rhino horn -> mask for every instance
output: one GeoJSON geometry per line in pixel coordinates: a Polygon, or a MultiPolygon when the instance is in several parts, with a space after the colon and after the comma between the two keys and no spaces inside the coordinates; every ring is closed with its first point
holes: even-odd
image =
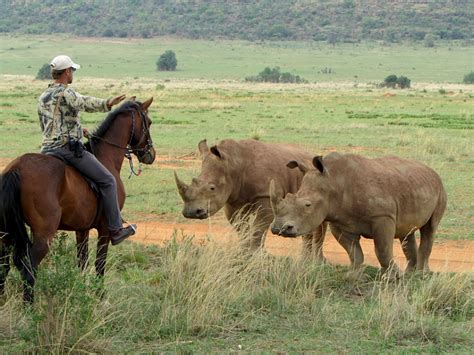
{"type": "Polygon", "coordinates": [[[182,198],[184,198],[185,194],[189,187],[188,185],[181,180],[179,178],[176,172],[174,172],[174,175],[176,183],[179,193],[182,198]]]}

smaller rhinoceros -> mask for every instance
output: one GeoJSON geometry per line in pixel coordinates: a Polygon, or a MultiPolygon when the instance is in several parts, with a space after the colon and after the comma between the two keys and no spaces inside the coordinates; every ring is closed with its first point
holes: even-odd
{"type": "Polygon", "coordinates": [[[432,249],[434,234],[446,208],[447,196],[440,177],[430,168],[418,162],[391,156],[373,159],[351,154],[345,155],[332,153],[323,158],[319,156],[313,158],[311,170],[304,162],[291,161],[286,165],[291,169],[297,168],[305,175],[297,194],[288,193],[284,199],[274,192],[277,184],[273,182],[269,185],[274,218],[271,227],[273,233],[288,237],[292,237],[306,234],[324,221],[329,222],[332,233],[348,253],[353,267],[360,267],[364,258],[360,244],[360,237],[373,238],[375,246],[375,252],[384,272],[391,267],[398,275],[398,269],[393,259],[393,239],[397,238],[401,241],[403,251],[408,261],[406,271],[419,270],[428,270],[428,260],[432,249]],[[421,236],[418,251],[414,234],[419,228],[421,236]]]}
{"type": "MultiPolygon", "coordinates": [[[[244,215],[254,215],[255,219],[250,229],[253,233],[247,246],[253,251],[263,245],[262,240],[273,218],[269,196],[269,184],[272,179],[278,182],[281,189],[280,193],[282,198],[286,192],[296,192],[304,175],[298,170],[291,170],[286,167],[287,161],[295,159],[310,163],[313,155],[301,149],[289,145],[265,143],[254,140],[244,140],[238,141],[227,139],[209,148],[205,139],[197,145],[202,157],[202,169],[199,176],[192,179],[192,183],[188,185],[179,179],[175,172],[175,178],[179,193],[184,202],[183,214],[186,218],[199,219],[205,219],[211,216],[223,208],[229,222],[235,226],[235,218],[244,215]]],[[[327,224],[323,224],[306,233],[304,237],[303,250],[304,254],[312,256],[316,259],[323,260],[322,247],[327,224]]]]}

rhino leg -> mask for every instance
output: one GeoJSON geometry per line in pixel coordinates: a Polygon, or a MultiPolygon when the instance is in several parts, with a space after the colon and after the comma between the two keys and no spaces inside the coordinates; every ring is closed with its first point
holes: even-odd
{"type": "Polygon", "coordinates": [[[230,207],[226,206],[225,211],[226,217],[243,239],[243,247],[252,251],[258,250],[260,248],[264,246],[264,237],[273,219],[273,213],[271,209],[269,198],[262,198],[251,204],[245,206],[240,209],[233,209],[230,207]]]}
{"type": "Polygon", "coordinates": [[[327,223],[323,222],[312,234],[305,235],[302,237],[303,241],[302,248],[302,254],[303,258],[308,258],[317,262],[323,262],[321,263],[327,262],[323,254],[323,245],[327,228],[327,223]]]}
{"type": "Polygon", "coordinates": [[[395,226],[393,222],[381,221],[374,229],[374,233],[373,237],[375,248],[375,252],[382,269],[382,274],[391,279],[399,277],[400,273],[399,269],[394,260],[393,255],[393,241],[395,233],[395,226]]]}
{"type": "Polygon", "coordinates": [[[420,228],[420,233],[421,235],[417,258],[417,270],[427,272],[429,271],[428,263],[434,241],[435,227],[431,225],[431,220],[427,224],[420,228]]]}
{"type": "Polygon", "coordinates": [[[408,262],[407,266],[405,270],[407,272],[413,272],[415,269],[417,265],[417,248],[415,236],[414,231],[406,236],[399,239],[405,256],[408,262]]]}
{"type": "Polygon", "coordinates": [[[346,251],[350,257],[352,268],[359,268],[363,265],[364,257],[360,243],[360,235],[350,234],[342,231],[338,228],[332,224],[330,224],[330,228],[332,233],[336,239],[340,244],[346,251]]]}

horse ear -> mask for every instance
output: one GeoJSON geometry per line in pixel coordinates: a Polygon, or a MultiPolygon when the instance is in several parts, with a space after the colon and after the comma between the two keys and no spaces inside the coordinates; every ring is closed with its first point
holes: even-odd
{"type": "Polygon", "coordinates": [[[203,155],[209,152],[209,148],[207,144],[207,140],[205,139],[204,139],[199,142],[198,147],[199,152],[203,155]]]}
{"type": "Polygon", "coordinates": [[[136,96],[131,96],[129,99],[129,101],[134,102],[136,101],[136,96]]]}
{"type": "Polygon", "coordinates": [[[153,101],[153,97],[152,97],[146,101],[142,103],[142,107],[144,110],[148,110],[149,107],[153,101]]]}

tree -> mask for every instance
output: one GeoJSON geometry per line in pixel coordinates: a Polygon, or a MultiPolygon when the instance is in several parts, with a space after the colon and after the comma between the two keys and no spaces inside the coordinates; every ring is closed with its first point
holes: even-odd
{"type": "Polygon", "coordinates": [[[468,84],[474,84],[474,71],[471,71],[471,72],[465,75],[463,81],[463,83],[468,84]]]}
{"type": "Polygon", "coordinates": [[[384,79],[383,86],[389,87],[391,88],[395,88],[397,83],[398,78],[395,74],[391,74],[384,79]]]}
{"type": "Polygon", "coordinates": [[[397,80],[396,81],[397,86],[401,89],[408,88],[410,88],[411,84],[411,80],[405,76],[399,76],[397,80]]]}
{"type": "Polygon", "coordinates": [[[175,71],[177,66],[177,61],[175,53],[171,50],[167,50],[160,56],[156,64],[157,64],[157,70],[162,71],[175,71]]]}
{"type": "Polygon", "coordinates": [[[51,78],[51,68],[50,64],[44,64],[39,70],[37,74],[35,79],[40,80],[50,80],[51,78]]]}
{"type": "Polygon", "coordinates": [[[435,45],[435,36],[431,33],[427,33],[424,38],[424,46],[430,48],[434,47],[435,45]]]}

